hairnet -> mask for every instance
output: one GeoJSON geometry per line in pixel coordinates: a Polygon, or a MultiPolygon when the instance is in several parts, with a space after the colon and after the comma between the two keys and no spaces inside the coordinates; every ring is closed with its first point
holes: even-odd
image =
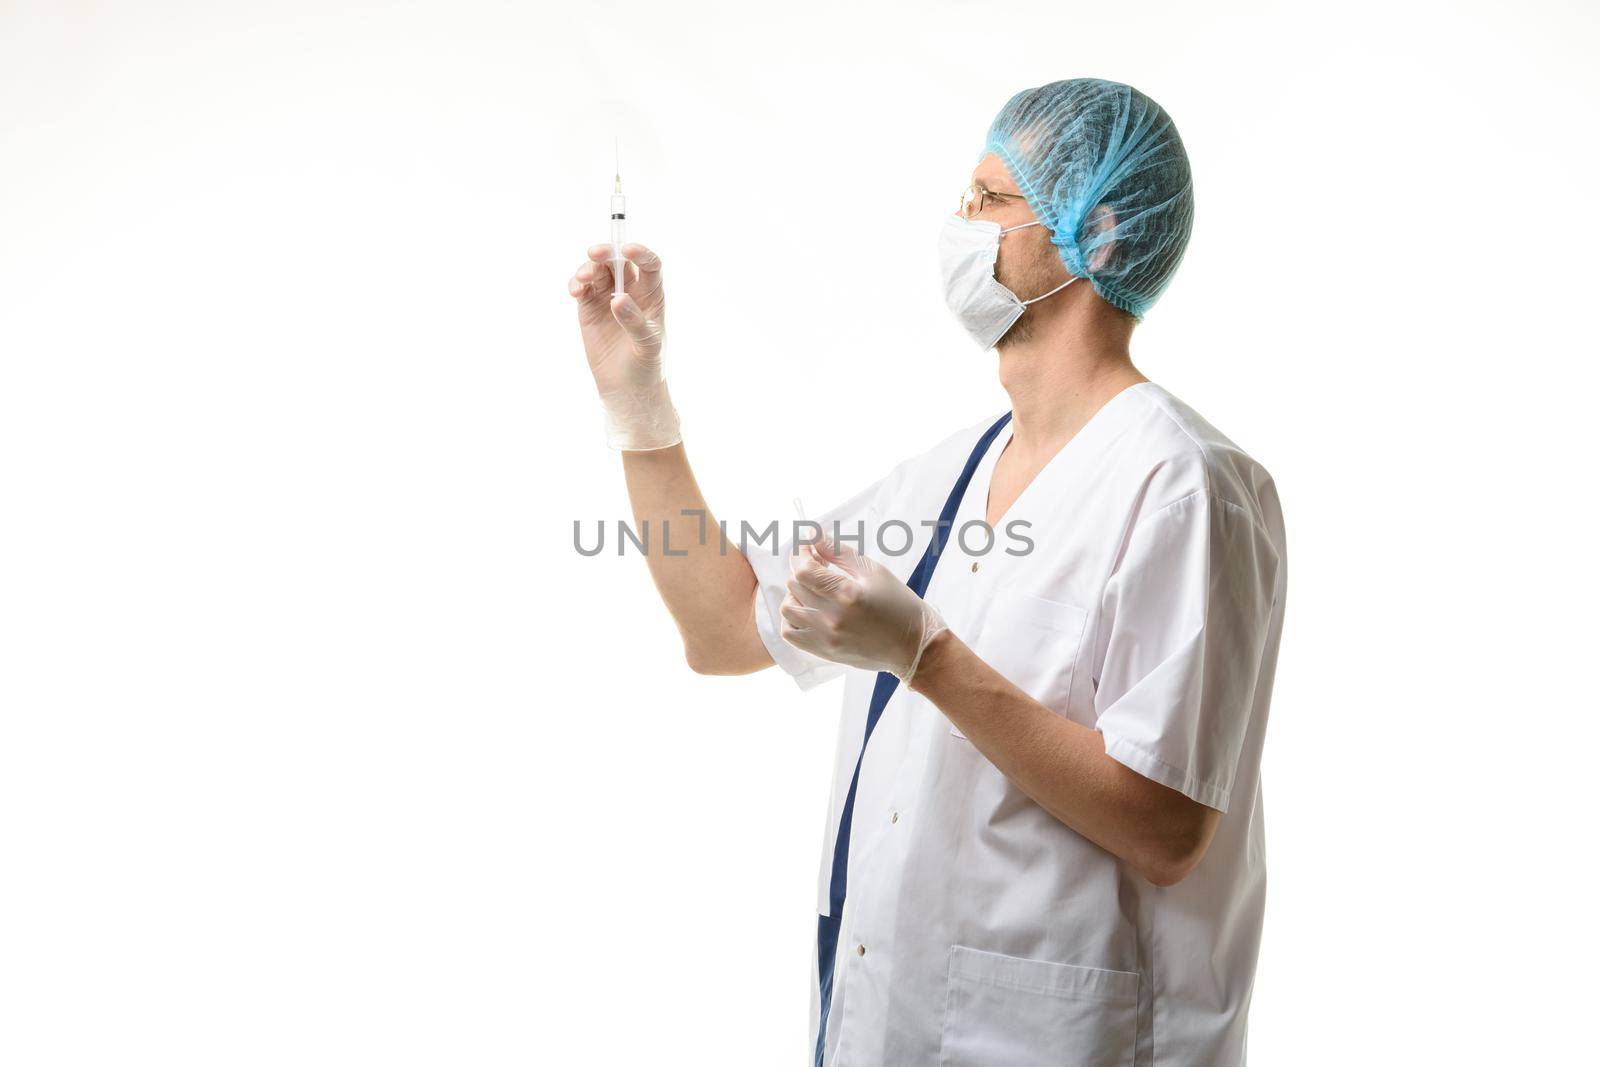
{"type": "Polygon", "coordinates": [[[1192,227],[1193,199],[1189,162],[1174,122],[1160,106],[1131,86],[1106,80],[1085,78],[1058,81],[1016,93],[992,122],[980,160],[991,151],[1003,162],[1033,211],[1048,230],[1070,274],[1088,279],[1103,299],[1140,319],[1166,288],[1184,254],[1192,227]]]}

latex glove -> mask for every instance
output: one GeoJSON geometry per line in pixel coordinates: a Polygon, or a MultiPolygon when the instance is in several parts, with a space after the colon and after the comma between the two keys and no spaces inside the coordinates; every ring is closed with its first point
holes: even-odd
{"type": "Polygon", "coordinates": [[[662,369],[665,304],[660,257],[641,244],[629,243],[621,246],[629,277],[624,280],[624,295],[612,297],[611,244],[599,244],[588,248],[588,262],[579,266],[569,282],[569,294],[577,299],[580,332],[605,415],[607,442],[618,450],[650,450],[668,447],[682,441],[678,417],[669,397],[662,369]]]}
{"type": "Polygon", "coordinates": [[[794,557],[787,594],[780,606],[780,635],[793,646],[832,661],[874,671],[888,671],[906,682],[912,677],[930,640],[947,626],[937,610],[881,564],[847,546],[820,542],[794,557]]]}

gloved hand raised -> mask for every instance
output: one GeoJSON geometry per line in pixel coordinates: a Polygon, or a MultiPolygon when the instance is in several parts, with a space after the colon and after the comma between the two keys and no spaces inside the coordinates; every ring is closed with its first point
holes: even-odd
{"type": "Polygon", "coordinates": [[[670,401],[662,371],[665,304],[660,257],[641,244],[630,243],[623,245],[625,294],[614,297],[610,244],[590,246],[587,262],[579,266],[569,281],[569,294],[578,299],[578,318],[582,339],[606,417],[607,437],[613,449],[648,450],[668,447],[681,440],[677,414],[670,401]]]}
{"type": "Polygon", "coordinates": [[[824,542],[802,549],[792,561],[788,592],[780,606],[780,634],[789,644],[825,659],[873,671],[889,671],[905,682],[913,675],[930,640],[947,625],[934,607],[915,593],[883,565],[845,545],[835,545],[824,542]]]}

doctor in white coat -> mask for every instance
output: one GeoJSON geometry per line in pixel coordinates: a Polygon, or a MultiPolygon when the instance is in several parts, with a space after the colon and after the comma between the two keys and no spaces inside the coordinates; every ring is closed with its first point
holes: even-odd
{"type": "MultiPolygon", "coordinates": [[[[808,1064],[818,1067],[1207,1067],[1242,1064],[1266,888],[1260,757],[1285,605],[1285,532],[1273,481],[1260,464],[1131,363],[1129,336],[1173,276],[1189,236],[1194,201],[1186,156],[1169,115],[1134,88],[1098,79],[1072,79],[1018,92],[995,118],[959,209],[946,219],[938,244],[949,308],[981,349],[995,348],[1010,408],[955,432],[817,519],[826,537],[815,544],[723,548],[714,537],[648,555],[652,577],[681,632],[689,665],[702,674],[743,674],[776,664],[805,688],[843,674],[845,698],[819,867],[808,1064]]],[[[693,477],[661,370],[665,297],[659,256],[630,244],[625,296],[610,298],[609,246],[595,246],[570,283],[613,446],[619,449],[637,524],[687,526],[686,512],[716,523],[693,477]]]]}

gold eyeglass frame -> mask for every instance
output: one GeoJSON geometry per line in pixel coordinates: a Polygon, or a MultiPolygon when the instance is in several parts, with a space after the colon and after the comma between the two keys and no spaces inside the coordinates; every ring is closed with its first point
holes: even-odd
{"type": "Polygon", "coordinates": [[[1026,199],[1018,194],[999,193],[982,187],[975,181],[962,191],[958,210],[963,218],[970,218],[984,210],[987,200],[991,199],[1002,205],[1008,201],[1021,201],[1026,199]],[[978,203],[975,211],[970,206],[974,202],[978,203]]]}

